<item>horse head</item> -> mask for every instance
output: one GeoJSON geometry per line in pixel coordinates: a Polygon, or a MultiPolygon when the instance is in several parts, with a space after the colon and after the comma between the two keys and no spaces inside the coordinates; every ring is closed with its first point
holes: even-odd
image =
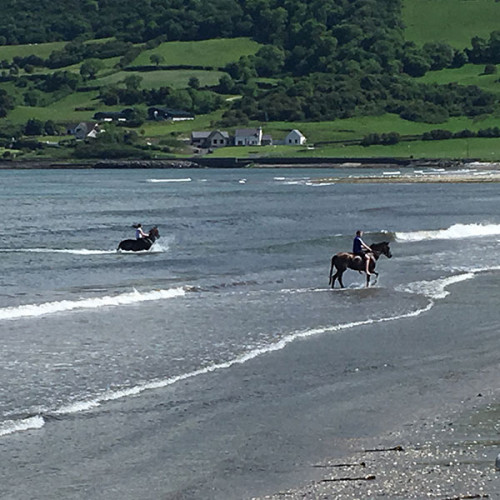
{"type": "Polygon", "coordinates": [[[379,242],[381,243],[376,243],[371,245],[371,249],[376,253],[385,255],[387,258],[391,258],[392,254],[389,246],[389,242],[379,242]]]}
{"type": "Polygon", "coordinates": [[[160,237],[158,228],[155,226],[149,230],[149,238],[153,241],[154,241],[160,237]]]}

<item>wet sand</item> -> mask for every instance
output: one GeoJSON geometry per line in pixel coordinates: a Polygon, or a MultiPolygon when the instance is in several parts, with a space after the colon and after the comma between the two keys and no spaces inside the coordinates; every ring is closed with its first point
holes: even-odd
{"type": "MultiPolygon", "coordinates": [[[[448,313],[439,306],[410,327],[416,335],[419,323],[422,329],[429,328],[433,315],[444,313],[450,320],[450,326],[454,327],[457,338],[450,337],[450,358],[441,360],[443,371],[436,379],[436,373],[421,372],[422,382],[428,377],[428,387],[418,387],[423,402],[419,409],[418,398],[408,397],[406,402],[415,412],[415,418],[405,421],[406,413],[401,411],[401,421],[385,432],[367,437],[354,436],[349,441],[350,452],[342,456],[328,457],[310,465],[312,471],[321,471],[319,476],[297,488],[283,489],[270,495],[255,497],[261,500],[336,499],[355,499],[382,498],[396,500],[432,498],[443,500],[454,500],[484,498],[500,499],[500,471],[495,468],[496,457],[500,454],[500,385],[498,381],[499,367],[486,353],[488,349],[498,353],[498,343],[495,337],[500,329],[500,319],[496,313],[496,319],[484,310],[483,322],[474,325],[454,321],[451,316],[452,305],[447,304],[448,313]],[[475,338],[478,344],[456,350],[464,334],[475,338]],[[475,360],[476,368],[464,364],[466,357],[475,360]],[[487,328],[489,334],[481,339],[487,328]],[[434,385],[434,390],[427,392],[434,385]]],[[[484,284],[487,290],[495,286],[496,277],[492,275],[477,277],[477,282],[466,285],[462,298],[454,297],[455,307],[470,307],[482,299],[472,299],[469,303],[463,302],[468,294],[484,284]]],[[[422,357],[415,351],[415,359],[425,364],[431,361],[433,355],[422,357]]],[[[401,384],[408,384],[409,393],[414,390],[413,383],[402,376],[401,384]]],[[[438,319],[432,334],[440,335],[440,323],[438,319]]],[[[436,352],[435,361],[442,355],[436,352]]]]}
{"type": "Polygon", "coordinates": [[[456,410],[443,417],[430,418],[407,424],[406,429],[394,431],[374,439],[353,439],[352,452],[341,459],[326,459],[311,466],[322,471],[322,477],[300,488],[288,490],[259,498],[268,500],[331,499],[353,499],[369,498],[408,499],[437,498],[443,500],[486,498],[500,498],[500,472],[494,468],[496,454],[500,451],[500,405],[490,402],[498,400],[498,396],[491,395],[486,398],[490,403],[481,402],[483,395],[479,393],[476,401],[470,400],[466,406],[474,406],[464,411],[456,410]]]}

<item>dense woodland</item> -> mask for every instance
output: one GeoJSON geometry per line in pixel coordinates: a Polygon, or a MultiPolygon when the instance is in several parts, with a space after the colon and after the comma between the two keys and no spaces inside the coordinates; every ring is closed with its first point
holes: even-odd
{"type": "Polygon", "coordinates": [[[184,91],[166,87],[148,90],[140,89],[140,79],[130,77],[124,89],[112,85],[100,89],[99,99],[105,105],[163,105],[185,109],[197,113],[207,113],[226,106],[220,95],[235,94],[244,96],[226,110],[219,126],[241,126],[250,120],[315,121],[392,112],[407,120],[442,123],[452,116],[474,116],[491,113],[497,105],[496,96],[472,86],[423,84],[414,79],[430,70],[461,67],[468,62],[485,65],[485,71],[496,71],[495,64],[500,63],[500,31],[491,33],[489,39],[473,38],[468,49],[461,51],[442,43],[428,43],[420,47],[404,39],[401,21],[401,0],[212,0],[208,2],[201,0],[50,0],[4,0],[0,22],[0,45],[38,43],[63,40],[68,42],[63,50],[55,51],[46,59],[30,56],[0,62],[3,81],[14,80],[23,91],[14,95],[0,90],[0,115],[5,116],[16,104],[31,105],[48,105],[50,101],[91,83],[99,68],[99,60],[119,56],[118,67],[126,70],[142,48],[151,48],[164,41],[241,37],[250,37],[264,45],[255,56],[247,56],[222,68],[226,73],[217,86],[202,89],[195,78],[184,91]],[[35,67],[47,67],[53,72],[48,75],[30,75],[35,67]],[[79,74],[63,70],[68,65],[83,63],[79,74]],[[266,85],[259,79],[270,78],[275,83],[266,85]],[[85,42],[91,39],[102,39],[90,44],[85,42]],[[19,78],[19,69],[25,74],[19,78]]]}

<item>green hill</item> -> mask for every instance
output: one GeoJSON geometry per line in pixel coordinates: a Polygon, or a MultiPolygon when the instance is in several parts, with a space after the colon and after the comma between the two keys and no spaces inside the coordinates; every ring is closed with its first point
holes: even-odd
{"type": "MultiPolygon", "coordinates": [[[[240,127],[261,125],[278,140],[292,127],[302,130],[316,149],[276,148],[259,150],[268,154],[336,154],[356,151],[358,155],[420,154],[419,150],[433,151],[437,140],[449,139],[450,152],[454,141],[467,139],[470,152],[472,140],[482,144],[500,135],[494,121],[500,114],[499,98],[500,32],[496,32],[495,20],[499,18],[500,2],[493,0],[334,0],[327,2],[298,0],[283,5],[265,0],[259,3],[249,0],[215,0],[209,4],[194,1],[188,11],[175,0],[153,0],[140,4],[124,0],[73,2],[55,0],[35,5],[25,0],[6,0],[0,26],[0,146],[7,158],[12,137],[18,138],[15,150],[31,156],[51,155],[37,140],[47,137],[65,144],[59,155],[86,155],[85,147],[61,135],[72,123],[92,121],[95,113],[127,110],[127,121],[106,124],[96,143],[124,145],[123,151],[153,156],[192,153],[185,145],[191,131],[219,128],[231,132],[240,127]],[[191,122],[156,122],[147,120],[147,109],[152,105],[189,111],[196,116],[191,122]],[[23,16],[16,15],[20,8],[26,9],[23,16]]],[[[234,147],[214,154],[256,154],[234,147]]],[[[495,151],[484,152],[489,159],[495,151]]]]}

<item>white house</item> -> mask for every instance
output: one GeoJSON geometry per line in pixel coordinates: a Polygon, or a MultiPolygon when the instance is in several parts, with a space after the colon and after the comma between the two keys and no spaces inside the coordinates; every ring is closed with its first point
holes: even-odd
{"type": "Polygon", "coordinates": [[[295,129],[293,129],[293,130],[289,132],[287,136],[285,138],[284,143],[287,145],[301,145],[305,144],[306,140],[306,138],[299,130],[295,129]]]}
{"type": "Polygon", "coordinates": [[[263,136],[261,127],[257,128],[243,129],[236,129],[234,139],[234,146],[259,146],[262,144],[262,140],[263,136]]]}

